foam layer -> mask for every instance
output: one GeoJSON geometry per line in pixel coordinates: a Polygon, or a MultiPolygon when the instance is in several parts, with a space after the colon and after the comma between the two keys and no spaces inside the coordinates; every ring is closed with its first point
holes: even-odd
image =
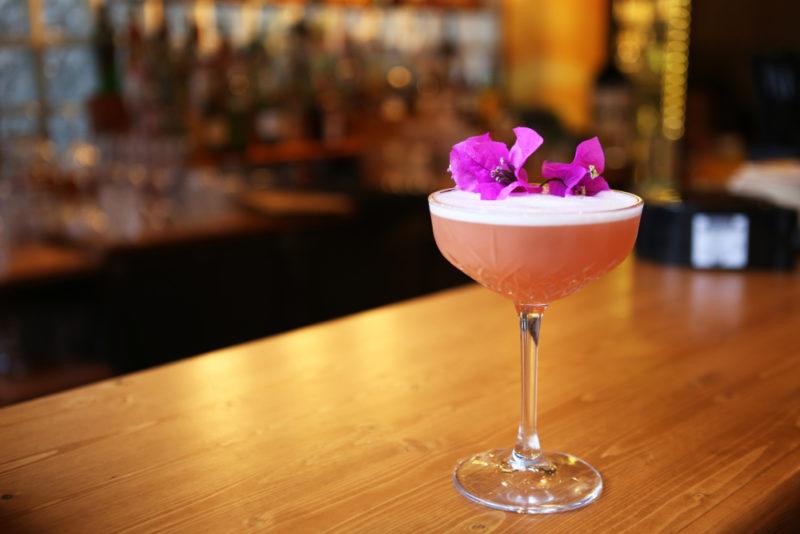
{"type": "Polygon", "coordinates": [[[428,198],[431,213],[440,217],[456,220],[487,224],[525,226],[545,226],[594,224],[625,219],[639,215],[642,208],[641,200],[635,195],[618,191],[604,191],[594,196],[577,196],[559,197],[551,195],[537,194],[513,196],[497,201],[481,200],[479,194],[454,189],[434,193],[428,198]]]}

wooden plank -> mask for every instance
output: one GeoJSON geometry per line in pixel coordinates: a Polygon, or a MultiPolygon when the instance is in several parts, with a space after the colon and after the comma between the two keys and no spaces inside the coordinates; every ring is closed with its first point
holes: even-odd
{"type": "Polygon", "coordinates": [[[540,423],[545,446],[582,456],[602,471],[606,485],[601,499],[583,510],[550,516],[522,516],[489,510],[465,500],[452,489],[448,475],[457,459],[474,451],[511,444],[515,434],[518,383],[516,323],[510,303],[484,289],[471,287],[391,306],[0,410],[0,529],[4,532],[251,532],[269,530],[292,532],[520,532],[657,532],[768,529],[796,518],[800,494],[800,280],[798,274],[692,272],[629,261],[604,279],[550,308],[544,321],[541,364],[540,423]]]}

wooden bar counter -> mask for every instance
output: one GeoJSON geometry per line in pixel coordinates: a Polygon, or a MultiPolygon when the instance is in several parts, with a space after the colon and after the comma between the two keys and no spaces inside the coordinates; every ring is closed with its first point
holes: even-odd
{"type": "Polygon", "coordinates": [[[631,260],[585,290],[552,306],[544,318],[540,364],[540,433],[546,447],[575,453],[599,468],[606,483],[601,499],[584,509],[550,516],[523,516],[486,509],[463,498],[451,487],[450,474],[457,459],[474,452],[514,442],[518,404],[518,341],[512,305],[487,290],[473,286],[383,308],[0,410],[0,533],[222,532],[719,532],[790,531],[800,511],[800,276],[796,273],[716,273],[662,267],[631,260]]]}

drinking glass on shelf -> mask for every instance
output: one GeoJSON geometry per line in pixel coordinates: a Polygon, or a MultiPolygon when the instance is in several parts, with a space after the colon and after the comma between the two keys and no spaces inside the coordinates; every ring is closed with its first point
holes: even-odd
{"type": "Polygon", "coordinates": [[[473,501],[492,508],[521,513],[551,513],[583,507],[599,497],[603,484],[600,473],[586,462],[570,454],[542,450],[536,424],[536,370],[542,317],[549,304],[574,292],[617,266],[631,252],[637,232],[643,202],[637,195],[607,190],[596,197],[574,197],[560,198],[547,195],[532,195],[497,201],[470,200],[471,193],[449,189],[430,194],[429,203],[435,240],[442,254],[454,265],[480,284],[510,299],[516,307],[520,331],[522,380],[520,420],[515,447],[488,450],[459,461],[453,475],[453,482],[458,491],[473,501]]]}

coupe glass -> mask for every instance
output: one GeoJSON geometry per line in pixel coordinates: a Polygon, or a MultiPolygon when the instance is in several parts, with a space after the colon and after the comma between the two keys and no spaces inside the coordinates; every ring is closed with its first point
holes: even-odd
{"type": "Polygon", "coordinates": [[[536,372],[542,315],[549,304],[574,292],[617,266],[631,251],[636,238],[642,207],[642,199],[630,193],[614,192],[623,207],[601,210],[557,211],[541,210],[517,211],[510,217],[503,217],[501,201],[489,201],[485,208],[448,202],[449,189],[430,194],[429,200],[434,236],[441,253],[455,266],[480,284],[512,300],[518,313],[521,353],[521,414],[515,447],[488,450],[461,460],[453,473],[453,482],[457,490],[471,500],[492,508],[521,513],[550,513],[574,509],[587,505],[600,495],[603,485],[601,474],[586,462],[570,454],[542,450],[536,426],[536,372]]]}

